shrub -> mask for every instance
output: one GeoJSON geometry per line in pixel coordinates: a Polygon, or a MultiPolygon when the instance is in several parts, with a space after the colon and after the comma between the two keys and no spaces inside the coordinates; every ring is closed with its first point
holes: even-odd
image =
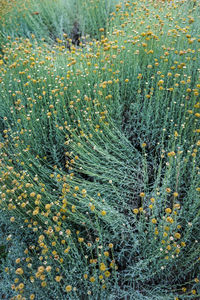
{"type": "MultiPolygon", "coordinates": [[[[2,262],[2,294],[13,299],[117,299],[191,299],[199,296],[199,177],[199,114],[198,25],[198,3],[185,1],[164,3],[152,1],[126,2],[117,5],[106,26],[99,27],[97,38],[75,47],[70,41],[59,36],[54,44],[39,40],[34,34],[29,37],[8,37],[2,48],[0,67],[1,100],[0,104],[1,192],[1,224],[5,224],[8,235],[1,242],[9,252],[2,262]]],[[[86,8],[82,16],[89,15],[85,20],[85,28],[91,27],[97,9],[85,1],[86,8]]],[[[100,11],[98,25],[107,18],[100,11]]],[[[107,2],[93,2],[94,5],[103,5],[107,2]]],[[[47,15],[49,23],[51,18],[47,15]]]]}

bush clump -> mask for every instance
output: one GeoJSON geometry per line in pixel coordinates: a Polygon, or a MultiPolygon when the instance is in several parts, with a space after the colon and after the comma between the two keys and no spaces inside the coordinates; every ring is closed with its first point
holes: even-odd
{"type": "Polygon", "coordinates": [[[9,26],[9,18],[1,17],[2,41],[0,60],[0,86],[1,90],[0,113],[0,206],[1,210],[0,223],[1,246],[0,265],[0,296],[5,299],[159,299],[196,299],[200,296],[199,273],[200,178],[199,173],[200,120],[199,105],[199,30],[198,23],[199,1],[125,1],[117,4],[113,1],[48,1],[23,2],[27,10],[14,1],[4,4],[3,10],[11,17],[16,17],[16,32],[9,26]],[[73,20],[74,28],[70,27],[69,20],[73,20]],[[21,8],[21,14],[15,7],[21,8]]]}

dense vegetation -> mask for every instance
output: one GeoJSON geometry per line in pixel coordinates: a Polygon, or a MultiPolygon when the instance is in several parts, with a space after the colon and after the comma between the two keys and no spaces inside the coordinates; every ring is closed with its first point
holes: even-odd
{"type": "Polygon", "coordinates": [[[59,299],[114,299],[141,299],[176,300],[200,298],[199,272],[200,260],[200,193],[199,148],[200,144],[199,59],[200,32],[199,27],[200,1],[160,1],[68,0],[3,0],[0,5],[0,42],[0,208],[0,298],[5,299],[59,299]]]}

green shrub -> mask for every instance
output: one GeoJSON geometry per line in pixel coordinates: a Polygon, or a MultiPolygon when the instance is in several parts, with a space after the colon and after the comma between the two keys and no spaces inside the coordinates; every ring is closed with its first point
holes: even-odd
{"type": "MultiPolygon", "coordinates": [[[[150,1],[127,2],[117,4],[108,24],[103,6],[108,2],[86,1],[83,13],[79,15],[84,32],[98,38],[86,43],[85,47],[70,45],[58,33],[64,27],[55,22],[59,28],[54,30],[58,38],[56,43],[49,44],[34,37],[24,38],[24,31],[16,38],[9,37],[3,45],[0,66],[1,99],[0,104],[0,135],[1,161],[0,171],[1,193],[1,224],[6,224],[8,235],[2,242],[9,251],[2,264],[2,295],[6,294],[13,299],[87,299],[194,299],[199,297],[199,197],[199,131],[199,92],[198,45],[199,41],[198,16],[199,3],[186,1],[165,3],[150,1]],[[94,31],[89,32],[95,19],[97,25],[94,31]],[[97,15],[98,4],[102,8],[97,15]],[[11,250],[17,248],[16,254],[11,250]],[[4,281],[6,288],[3,292],[4,281]]],[[[47,23],[52,21],[51,15],[57,12],[53,8],[50,14],[44,5],[47,23]]]]}

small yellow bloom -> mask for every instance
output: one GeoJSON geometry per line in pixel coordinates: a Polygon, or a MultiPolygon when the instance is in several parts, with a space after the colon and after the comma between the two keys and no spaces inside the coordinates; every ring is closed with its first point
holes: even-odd
{"type": "Polygon", "coordinates": [[[104,273],[105,277],[110,277],[111,273],[108,271],[107,271],[104,273]]]}
{"type": "Polygon", "coordinates": [[[51,208],[51,204],[46,204],[45,207],[46,210],[49,210],[51,208]]]}
{"type": "Polygon", "coordinates": [[[156,222],[158,221],[154,218],[150,221],[154,224],[158,223],[156,222]]]}
{"type": "Polygon", "coordinates": [[[56,276],[55,279],[56,282],[60,282],[62,278],[62,276],[56,276]]]}
{"type": "Polygon", "coordinates": [[[136,214],[140,213],[139,212],[139,211],[136,207],[134,210],[133,208],[133,213],[136,214]]]}
{"type": "Polygon", "coordinates": [[[17,274],[22,275],[24,272],[22,268],[18,268],[15,272],[17,274]]]}
{"type": "Polygon", "coordinates": [[[64,251],[64,253],[68,253],[70,249],[70,247],[67,247],[64,251]]]}
{"type": "Polygon", "coordinates": [[[42,287],[46,287],[47,286],[47,282],[45,281],[44,280],[41,284],[42,287]]]}
{"type": "Polygon", "coordinates": [[[166,221],[172,224],[174,221],[171,217],[168,217],[167,216],[166,221]]]}
{"type": "Polygon", "coordinates": [[[95,210],[95,206],[93,205],[91,205],[90,208],[93,212],[95,210]]]}
{"type": "Polygon", "coordinates": [[[166,208],[165,211],[167,213],[171,213],[172,212],[171,208],[166,208]]]}
{"type": "Polygon", "coordinates": [[[169,151],[167,155],[170,157],[171,157],[175,156],[175,152],[173,151],[170,152],[169,151]]]}
{"type": "Polygon", "coordinates": [[[47,266],[46,268],[46,272],[50,272],[51,270],[51,266],[47,266]]]}
{"type": "Polygon", "coordinates": [[[176,233],[174,234],[175,238],[180,239],[181,238],[181,234],[180,233],[176,233]]]}
{"type": "Polygon", "coordinates": [[[105,216],[106,215],[106,211],[104,210],[102,210],[101,213],[102,216],[105,216]]]}
{"type": "Polygon", "coordinates": [[[24,284],[22,283],[21,282],[18,286],[19,290],[22,290],[24,288],[24,284]]]}
{"type": "Polygon", "coordinates": [[[93,282],[91,283],[95,282],[95,277],[91,276],[93,277],[90,277],[90,282],[93,282]]]}
{"type": "Polygon", "coordinates": [[[71,234],[71,230],[69,229],[68,229],[64,232],[69,236],[71,234]]]}
{"type": "Polygon", "coordinates": [[[67,292],[71,292],[72,288],[72,286],[71,285],[67,285],[65,288],[65,289],[67,292]]]}
{"type": "Polygon", "coordinates": [[[100,269],[101,271],[105,271],[106,269],[106,265],[103,263],[100,264],[100,269]]]}
{"type": "Polygon", "coordinates": [[[144,197],[145,195],[144,191],[143,193],[142,191],[140,194],[140,197],[144,197]]]}

